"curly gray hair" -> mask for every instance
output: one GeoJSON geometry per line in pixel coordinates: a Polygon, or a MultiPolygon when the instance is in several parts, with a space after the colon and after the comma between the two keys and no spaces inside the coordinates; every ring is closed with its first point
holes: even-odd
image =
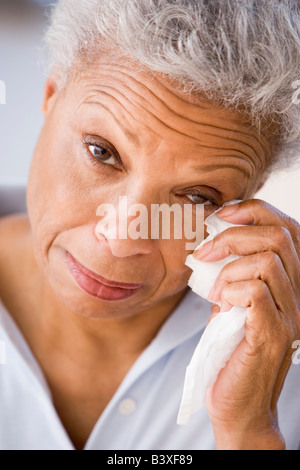
{"type": "Polygon", "coordinates": [[[74,67],[75,59],[92,56],[96,52],[101,53],[101,41],[108,42],[146,68],[178,80],[185,92],[204,95],[209,99],[226,107],[236,109],[243,107],[258,127],[271,121],[276,142],[271,169],[289,166],[298,155],[300,140],[300,106],[295,98],[300,88],[300,0],[59,0],[52,13],[50,26],[45,37],[51,54],[51,65],[60,75],[62,84],[66,82],[69,73],[74,67]]]}

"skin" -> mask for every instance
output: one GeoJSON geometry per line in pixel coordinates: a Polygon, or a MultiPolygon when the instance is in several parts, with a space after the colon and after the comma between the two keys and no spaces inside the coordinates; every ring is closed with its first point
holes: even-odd
{"type": "MultiPolygon", "coordinates": [[[[127,195],[129,204],[191,203],[189,196],[196,193],[215,203],[206,209],[206,216],[231,199],[250,200],[265,180],[264,174],[270,160],[270,137],[258,134],[239,113],[221,109],[175,90],[169,80],[148,72],[135,72],[124,59],[114,63],[103,58],[72,75],[63,91],[59,89],[55,74],[47,80],[42,108],[45,120],[34,154],[28,187],[29,220],[24,215],[0,220],[0,296],[22,331],[43,370],[52,393],[55,407],[76,448],[82,449],[97,420],[132,365],[185,294],[190,271],[184,264],[187,254],[184,240],[111,240],[105,232],[98,239],[95,234],[97,206],[108,202],[117,207],[119,196],[127,195]],[[74,281],[65,263],[66,249],[88,269],[111,280],[130,283],[144,283],[139,293],[124,301],[112,303],[99,300],[83,292],[74,281]],[[89,151],[90,142],[104,147],[117,149],[122,162],[112,164],[95,162],[89,151]]],[[[217,448],[241,448],[245,446],[277,448],[284,446],[276,424],[275,410],[281,382],[278,378],[278,364],[282,365],[294,337],[299,336],[299,226],[272,207],[261,202],[249,201],[234,215],[254,224],[242,230],[233,229],[216,240],[213,251],[219,258],[231,251],[246,256],[221,274],[214,302],[222,295],[224,309],[230,304],[249,307],[246,339],[219,378],[211,394],[208,408],[215,431],[217,448]],[[277,276],[288,286],[288,295],[278,298],[277,276]],[[272,359],[261,367],[261,353],[268,357],[272,341],[272,359]],[[253,378],[269,387],[259,387],[253,397],[253,378]],[[267,262],[266,256],[276,255],[277,263],[267,262]],[[267,405],[272,390],[272,414],[267,405]],[[259,334],[263,323],[266,340],[259,334]],[[243,389],[243,408],[238,399],[243,389]],[[276,298],[282,314],[277,311],[276,298]],[[270,315],[277,318],[273,324],[270,315]]],[[[289,360],[280,375],[284,377],[289,360]]]]}
{"type": "Polygon", "coordinates": [[[200,250],[195,252],[195,257],[210,262],[219,260],[233,253],[243,258],[228,264],[221,272],[210,295],[211,302],[221,302],[221,310],[217,305],[213,306],[212,318],[221,311],[228,311],[232,305],[247,308],[245,339],[239,345],[226,367],[222,370],[214,387],[209,391],[207,404],[209,414],[214,424],[217,446],[222,449],[285,449],[285,443],[278,427],[276,406],[291,364],[291,358],[295,350],[291,346],[300,333],[300,292],[299,288],[300,272],[300,230],[297,222],[263,201],[253,200],[222,210],[219,214],[222,219],[234,224],[255,225],[250,227],[238,227],[230,229],[216,237],[211,245],[207,247],[206,253],[200,250]]]}

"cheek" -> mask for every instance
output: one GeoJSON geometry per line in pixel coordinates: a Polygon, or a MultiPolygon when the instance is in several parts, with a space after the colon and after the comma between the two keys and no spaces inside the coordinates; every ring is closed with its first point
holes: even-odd
{"type": "Polygon", "coordinates": [[[164,262],[166,275],[164,283],[171,292],[171,290],[180,291],[186,286],[191,273],[190,269],[185,265],[186,258],[192,251],[186,249],[186,240],[184,239],[182,240],[160,240],[160,252],[162,256],[164,262]]]}
{"type": "MultiPolygon", "coordinates": [[[[191,254],[207,235],[207,233],[204,221],[210,214],[214,212],[215,208],[206,207],[205,212],[199,213],[197,217],[197,223],[195,219],[196,215],[194,211],[192,216],[188,213],[190,219],[184,219],[181,230],[183,236],[181,239],[159,240],[160,252],[162,255],[165,266],[166,278],[164,284],[171,290],[181,290],[186,286],[191,275],[191,270],[185,264],[187,256],[191,254]]],[[[174,223],[171,230],[171,233],[174,233],[174,223]]]]}
{"type": "Polygon", "coordinates": [[[83,203],[81,196],[84,189],[82,186],[82,179],[76,165],[76,159],[68,147],[59,137],[61,137],[54,132],[45,128],[41,135],[34,154],[29,181],[29,200],[30,210],[32,206],[34,212],[38,211],[54,213],[58,219],[61,215],[65,216],[77,208],[80,203],[83,203]]]}
{"type": "Polygon", "coordinates": [[[60,131],[46,125],[42,132],[36,148],[31,167],[28,185],[27,198],[28,211],[35,245],[35,251],[39,253],[45,253],[58,235],[71,229],[89,224],[93,221],[97,222],[96,211],[99,204],[105,196],[105,191],[101,189],[101,184],[95,184],[89,173],[78,160],[75,149],[70,151],[71,146],[65,143],[64,139],[60,136],[60,131]]]}

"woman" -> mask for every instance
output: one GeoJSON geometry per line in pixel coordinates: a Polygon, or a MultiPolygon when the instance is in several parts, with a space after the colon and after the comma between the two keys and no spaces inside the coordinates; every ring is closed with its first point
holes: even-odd
{"type": "Polygon", "coordinates": [[[0,367],[0,445],[1,449],[298,449],[300,445],[300,412],[296,390],[300,384],[300,368],[292,364],[293,345],[300,337],[300,243],[298,223],[270,205],[252,198],[274,168],[290,164],[299,142],[299,106],[293,103],[294,84],[300,75],[300,10],[298,1],[173,0],[60,0],[54,10],[47,38],[53,60],[42,107],[45,119],[33,158],[27,193],[28,214],[1,219],[0,258],[1,337],[6,349],[7,364],[0,367]],[[191,272],[186,265],[186,238],[111,237],[111,221],[97,216],[99,205],[110,203],[116,210],[115,226],[121,222],[119,199],[126,196],[129,205],[176,204],[195,206],[205,204],[205,216],[235,198],[244,201],[219,213],[225,221],[248,226],[231,228],[217,237],[209,253],[198,252],[194,255],[211,262],[233,253],[242,257],[224,268],[211,295],[214,315],[220,310],[215,304],[221,300],[223,311],[234,305],[247,308],[246,336],[218,378],[207,402],[207,409],[195,414],[186,428],[176,425],[186,367],[211,314],[210,304],[186,289],[191,272]]]}

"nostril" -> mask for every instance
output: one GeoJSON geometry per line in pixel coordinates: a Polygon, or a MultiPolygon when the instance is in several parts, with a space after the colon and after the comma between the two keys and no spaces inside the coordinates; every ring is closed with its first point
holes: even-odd
{"type": "Polygon", "coordinates": [[[97,240],[100,241],[100,240],[104,240],[108,241],[110,239],[115,239],[116,237],[116,228],[114,227],[110,227],[108,223],[104,221],[99,221],[96,226],[94,230],[95,235],[97,240]]]}
{"type": "Polygon", "coordinates": [[[107,242],[107,239],[103,233],[99,232],[95,232],[96,238],[99,240],[106,240],[107,242]]]}
{"type": "Polygon", "coordinates": [[[106,239],[106,238],[103,233],[100,229],[99,224],[97,224],[94,230],[94,233],[97,240],[102,240],[106,239]]]}

